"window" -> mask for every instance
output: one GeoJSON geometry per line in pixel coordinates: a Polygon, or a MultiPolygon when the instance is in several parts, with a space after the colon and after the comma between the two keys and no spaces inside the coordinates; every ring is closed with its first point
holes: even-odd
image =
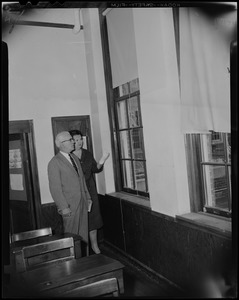
{"type": "Polygon", "coordinates": [[[223,216],[231,217],[231,133],[212,132],[207,134],[187,134],[186,137],[187,157],[188,163],[188,170],[190,181],[190,191],[191,211],[202,211],[223,216]]]}
{"type": "Polygon", "coordinates": [[[118,87],[114,88],[113,98],[116,124],[115,125],[118,144],[119,162],[120,172],[121,174],[122,190],[141,195],[148,196],[148,189],[146,169],[146,165],[143,136],[143,129],[140,108],[140,99],[139,80],[135,79],[118,87]]]}
{"type": "Polygon", "coordinates": [[[135,42],[132,9],[128,10],[120,10],[112,9],[108,15],[108,20],[103,13],[106,8],[100,8],[99,11],[102,40],[102,44],[104,63],[108,110],[112,141],[112,152],[114,167],[114,175],[116,192],[124,191],[129,193],[143,196],[149,198],[145,155],[143,135],[143,129],[140,105],[140,91],[137,66],[135,42]],[[128,22],[122,22],[123,19],[128,22]]]}

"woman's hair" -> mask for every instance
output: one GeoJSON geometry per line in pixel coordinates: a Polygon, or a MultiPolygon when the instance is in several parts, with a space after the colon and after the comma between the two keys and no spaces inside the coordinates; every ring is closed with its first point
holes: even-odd
{"type": "Polygon", "coordinates": [[[70,130],[69,132],[72,137],[76,135],[80,135],[83,136],[82,132],[79,130],[70,130]]]}

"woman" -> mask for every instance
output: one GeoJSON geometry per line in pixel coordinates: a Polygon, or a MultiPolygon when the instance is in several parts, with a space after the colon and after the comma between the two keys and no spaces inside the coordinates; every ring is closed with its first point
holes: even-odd
{"type": "Polygon", "coordinates": [[[91,245],[92,250],[97,254],[101,253],[101,252],[98,246],[97,237],[97,230],[103,226],[102,216],[101,216],[98,197],[94,175],[95,173],[99,173],[103,170],[103,166],[106,160],[109,156],[109,153],[103,155],[98,164],[97,162],[96,162],[91,152],[83,148],[83,136],[80,130],[76,130],[69,131],[75,142],[75,150],[72,152],[80,159],[82,169],[85,176],[86,184],[90,195],[92,200],[92,204],[91,208],[89,212],[89,234],[91,245]]]}

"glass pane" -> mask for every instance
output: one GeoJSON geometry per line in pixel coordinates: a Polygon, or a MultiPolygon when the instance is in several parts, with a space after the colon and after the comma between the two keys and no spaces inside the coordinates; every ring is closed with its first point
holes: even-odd
{"type": "Polygon", "coordinates": [[[140,128],[136,129],[131,130],[131,136],[132,154],[134,159],[144,159],[143,152],[143,144],[142,129],[140,128]]]}
{"type": "Polygon", "coordinates": [[[146,192],[146,178],[145,173],[144,162],[142,161],[134,161],[134,166],[135,178],[136,188],[134,189],[141,191],[146,192]]]}
{"type": "Polygon", "coordinates": [[[139,82],[138,78],[133,80],[130,82],[130,93],[132,93],[138,91],[139,91],[139,82]]]}
{"type": "Polygon", "coordinates": [[[117,103],[117,107],[118,121],[119,129],[123,129],[128,127],[127,124],[127,117],[126,106],[126,102],[124,101],[120,101],[117,103]]]}
{"type": "Polygon", "coordinates": [[[231,162],[231,135],[229,132],[226,136],[226,141],[227,155],[227,159],[230,164],[231,162]]]}
{"type": "Polygon", "coordinates": [[[128,95],[129,93],[128,83],[126,83],[120,86],[119,87],[119,93],[120,97],[125,96],[123,95],[128,95]]]}
{"type": "Polygon", "coordinates": [[[133,97],[129,99],[128,100],[128,105],[129,121],[129,125],[132,129],[132,127],[136,127],[140,126],[139,109],[138,104],[137,97],[133,97]]]}
{"type": "Polygon", "coordinates": [[[227,209],[228,211],[229,207],[229,203],[230,195],[227,178],[226,175],[226,170],[224,166],[213,166],[205,165],[207,166],[203,166],[204,175],[206,191],[206,205],[218,208],[227,209]]]}
{"type": "Polygon", "coordinates": [[[203,134],[202,137],[202,150],[203,160],[207,162],[224,162],[225,158],[225,154],[223,138],[222,133],[213,133],[211,134],[203,134]]]}
{"type": "Polygon", "coordinates": [[[129,132],[127,131],[124,131],[120,132],[120,138],[121,154],[121,158],[131,158],[130,145],[130,141],[129,132]]]}
{"type": "MultiPolygon", "coordinates": [[[[230,194],[231,195],[232,195],[231,186],[231,167],[228,167],[229,181],[230,194]]],[[[231,196],[230,196],[230,197],[229,202],[229,207],[231,211],[231,196]]]]}
{"type": "Polygon", "coordinates": [[[123,184],[124,188],[129,188],[134,189],[133,178],[132,168],[131,161],[122,161],[123,177],[123,184]]]}
{"type": "Polygon", "coordinates": [[[114,99],[120,98],[119,97],[119,87],[117,87],[113,89],[113,95],[114,99]]]}

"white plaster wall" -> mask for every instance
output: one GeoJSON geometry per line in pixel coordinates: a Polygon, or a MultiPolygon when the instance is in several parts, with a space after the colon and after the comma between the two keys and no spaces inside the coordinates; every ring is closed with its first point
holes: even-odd
{"type": "MultiPolygon", "coordinates": [[[[36,150],[42,203],[53,202],[48,189],[47,164],[54,154],[51,121],[51,117],[59,116],[84,115],[90,115],[95,159],[99,160],[103,152],[108,149],[111,155],[110,132],[106,96],[101,42],[98,13],[98,9],[82,9],[81,13],[84,30],[74,35],[70,29],[43,28],[39,27],[16,26],[10,35],[6,29],[2,39],[8,43],[9,53],[9,120],[21,120],[32,119],[34,123],[36,150]]],[[[141,9],[134,9],[134,18],[137,58],[138,63],[144,136],[151,207],[153,210],[173,216],[178,213],[189,211],[189,202],[184,144],[182,135],[180,131],[179,90],[177,74],[177,66],[173,25],[171,9],[141,9]]],[[[29,20],[56,22],[74,24],[74,14],[72,9],[60,10],[44,9],[27,16],[29,20]]],[[[104,172],[96,176],[97,180],[98,192],[102,194],[115,191],[112,158],[112,154],[105,164],[104,172]]]]}
{"type": "Polygon", "coordinates": [[[89,90],[90,96],[91,120],[93,139],[94,157],[98,162],[104,153],[109,151],[110,155],[104,166],[104,170],[100,173],[96,175],[97,187],[98,193],[103,194],[113,192],[115,191],[111,146],[109,121],[105,85],[105,81],[103,63],[102,48],[98,9],[95,8],[91,9],[83,9],[82,12],[84,27],[84,32],[86,52],[86,58],[88,73],[89,90]]]}
{"type": "Polygon", "coordinates": [[[138,64],[142,115],[146,156],[147,172],[149,185],[150,201],[152,210],[169,215],[174,216],[179,213],[190,211],[186,165],[186,161],[183,137],[180,131],[180,112],[179,108],[180,100],[178,75],[175,44],[172,10],[167,8],[162,9],[158,8],[136,9],[133,9],[135,32],[137,58],[138,64]]]}
{"type": "MultiPolygon", "coordinates": [[[[85,51],[84,36],[82,30],[79,34],[74,34],[71,29],[63,29],[42,27],[24,26],[16,25],[10,35],[9,33],[10,27],[5,29],[2,35],[2,40],[8,44],[9,54],[9,120],[33,120],[40,189],[42,203],[46,203],[53,202],[49,191],[47,173],[47,164],[54,154],[52,129],[51,122],[51,117],[63,116],[90,115],[90,100],[85,51]]],[[[71,24],[74,24],[74,14],[73,9],[34,9],[29,13],[21,16],[21,20],[30,20],[71,24]]]]}

